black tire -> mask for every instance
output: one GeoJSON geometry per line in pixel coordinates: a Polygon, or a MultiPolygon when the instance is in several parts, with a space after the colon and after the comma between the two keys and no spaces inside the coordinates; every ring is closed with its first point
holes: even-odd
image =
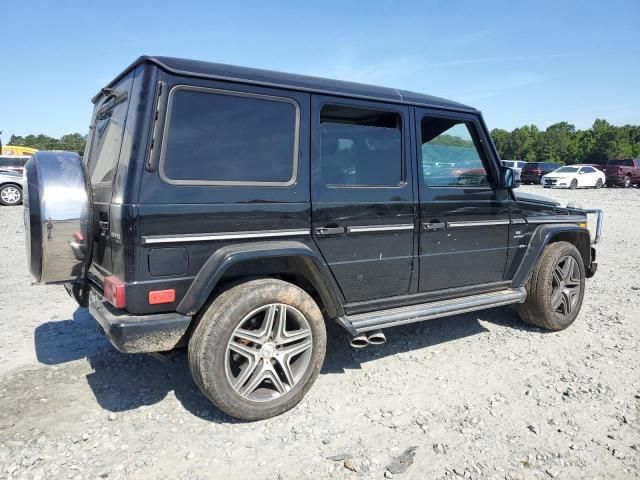
{"type": "Polygon", "coordinates": [[[572,190],[576,189],[578,185],[578,183],[577,179],[573,179],[570,184],[570,187],[568,187],[572,190]]]}
{"type": "Polygon", "coordinates": [[[526,286],[527,298],[523,304],[518,305],[518,314],[525,323],[547,330],[558,331],[565,329],[573,323],[579,312],[583,301],[585,282],[585,270],[582,258],[579,252],[573,244],[566,242],[556,242],[547,246],[543,252],[526,286]],[[558,267],[563,268],[566,264],[562,262],[570,258],[574,260],[574,277],[579,291],[572,293],[571,298],[564,293],[566,289],[559,285],[554,273],[558,267]],[[554,303],[553,293],[560,291],[560,299],[563,303],[571,304],[570,312],[565,313],[554,308],[554,303]]]}
{"type": "Polygon", "coordinates": [[[626,188],[630,188],[631,186],[631,180],[630,176],[625,176],[624,182],[623,183],[623,187],[626,188]]]}
{"type": "Polygon", "coordinates": [[[23,196],[22,189],[20,186],[13,184],[5,184],[0,187],[0,204],[7,206],[11,206],[18,205],[22,203],[23,196]]]}
{"type": "Polygon", "coordinates": [[[603,183],[602,179],[597,179],[595,186],[596,189],[600,189],[603,185],[603,183]]]}
{"type": "MultiPolygon", "coordinates": [[[[227,290],[216,298],[205,311],[191,337],[188,349],[189,364],[194,380],[202,392],[223,412],[237,419],[253,421],[269,418],[280,414],[292,408],[299,403],[316,379],[324,360],[326,345],[326,332],[323,316],[318,306],[308,293],[294,285],[277,279],[259,279],[245,282],[227,290]],[[265,401],[253,401],[244,397],[234,388],[229,377],[227,363],[233,355],[229,356],[227,346],[236,334],[236,330],[255,309],[272,304],[283,304],[294,309],[306,317],[311,335],[311,351],[307,366],[292,388],[274,399],[265,401]]],[[[264,366],[269,360],[260,360],[264,366]]]]}

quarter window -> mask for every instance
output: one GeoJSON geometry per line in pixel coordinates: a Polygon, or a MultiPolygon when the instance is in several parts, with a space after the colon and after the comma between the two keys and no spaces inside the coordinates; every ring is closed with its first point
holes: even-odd
{"type": "Polygon", "coordinates": [[[327,185],[340,186],[398,186],[402,181],[402,119],[398,113],[367,109],[327,105],[321,109],[320,146],[320,160],[322,181],[327,185]]]}
{"type": "Polygon", "coordinates": [[[174,89],[170,98],[169,115],[161,162],[161,170],[166,180],[172,183],[201,184],[255,184],[288,185],[295,181],[298,152],[299,109],[293,100],[260,95],[215,91],[190,87],[174,89]]]}
{"type": "Polygon", "coordinates": [[[421,149],[422,159],[422,171],[424,183],[428,186],[467,187],[489,186],[486,170],[468,124],[459,120],[429,117],[423,117],[421,124],[422,145],[421,149]]]}

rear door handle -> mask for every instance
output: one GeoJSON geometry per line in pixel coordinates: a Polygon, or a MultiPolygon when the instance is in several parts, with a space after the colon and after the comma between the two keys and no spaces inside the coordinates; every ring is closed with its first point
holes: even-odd
{"type": "Polygon", "coordinates": [[[344,227],[319,227],[315,229],[315,233],[318,235],[335,235],[342,234],[346,231],[344,227]]]}
{"type": "Polygon", "coordinates": [[[436,230],[445,229],[446,227],[446,223],[444,222],[432,222],[428,223],[424,223],[423,225],[424,229],[429,230],[436,230]]]}

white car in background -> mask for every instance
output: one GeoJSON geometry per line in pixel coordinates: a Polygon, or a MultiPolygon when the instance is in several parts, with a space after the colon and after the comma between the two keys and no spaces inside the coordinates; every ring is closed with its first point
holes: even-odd
{"type": "Polygon", "coordinates": [[[589,165],[573,165],[569,166],[564,166],[541,177],[541,183],[544,188],[566,188],[573,189],[581,187],[586,187],[601,188],[605,183],[605,174],[600,170],[589,165]]]}
{"type": "Polygon", "coordinates": [[[511,168],[517,171],[518,175],[522,173],[522,169],[527,162],[523,161],[515,160],[501,160],[502,164],[507,167],[511,168]]]}

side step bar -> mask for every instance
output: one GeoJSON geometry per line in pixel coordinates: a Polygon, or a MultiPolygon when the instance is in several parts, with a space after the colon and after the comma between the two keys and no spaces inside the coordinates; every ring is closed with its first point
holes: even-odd
{"type": "Polygon", "coordinates": [[[526,295],[525,287],[481,294],[472,295],[459,298],[438,301],[427,303],[358,314],[346,316],[342,320],[343,325],[350,331],[357,334],[374,330],[410,323],[469,312],[494,307],[524,302],[526,295]]]}

